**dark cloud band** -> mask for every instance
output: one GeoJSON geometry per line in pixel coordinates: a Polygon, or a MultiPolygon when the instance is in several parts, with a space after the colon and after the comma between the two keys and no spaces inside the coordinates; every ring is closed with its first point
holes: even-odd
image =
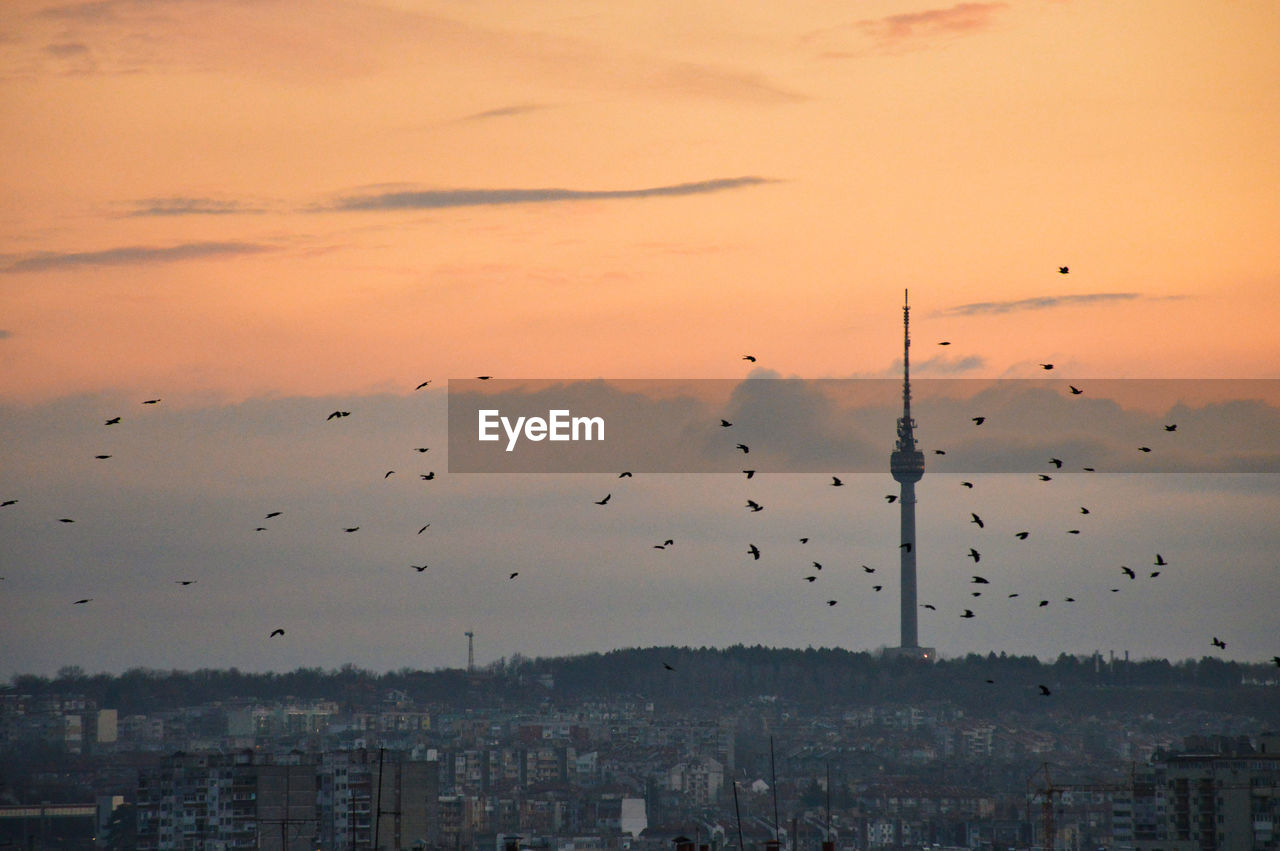
{"type": "Polygon", "coordinates": [[[197,242],[162,247],[152,246],[127,246],[88,252],[42,252],[24,256],[4,267],[2,271],[7,273],[40,272],[72,267],[89,266],[130,266],[259,253],[272,249],[262,244],[235,242],[197,242]]]}

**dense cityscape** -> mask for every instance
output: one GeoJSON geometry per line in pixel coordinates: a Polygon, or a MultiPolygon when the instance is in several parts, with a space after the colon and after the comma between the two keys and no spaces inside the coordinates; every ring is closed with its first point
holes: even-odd
{"type": "Polygon", "coordinates": [[[274,675],[132,671],[117,678],[66,668],[56,678],[16,677],[0,695],[0,839],[7,848],[209,849],[552,849],[556,851],[667,849],[685,842],[712,849],[1105,848],[1177,851],[1280,847],[1280,704],[1275,666],[1069,657],[1045,665],[1029,658],[991,656],[929,662],[833,651],[784,651],[739,647],[722,651],[658,648],[553,660],[504,660],[481,669],[373,675],[353,668],[274,675]],[[638,691],[613,691],[609,675],[638,682],[638,691]],[[192,693],[212,699],[182,706],[192,693]]]}

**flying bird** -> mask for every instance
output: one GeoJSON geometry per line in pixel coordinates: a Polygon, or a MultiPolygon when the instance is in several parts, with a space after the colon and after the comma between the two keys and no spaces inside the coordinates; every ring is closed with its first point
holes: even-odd
{"type": "Polygon", "coordinates": [[[736,445],[736,449],[742,450],[744,454],[748,454],[750,450],[748,446],[740,443],[736,445]]]}
{"type": "Polygon", "coordinates": [[[1050,363],[1041,363],[1040,366],[1045,370],[1051,370],[1054,368],[1054,364],[1050,363]]]}
{"type": "Polygon", "coordinates": [[[184,586],[188,586],[196,583],[196,580],[176,580],[175,583],[184,586]]]}
{"type": "Polygon", "coordinates": [[[1081,395],[1084,391],[1078,388],[1073,385],[1069,385],[1069,388],[1071,395],[1081,395]]]}
{"type": "Polygon", "coordinates": [[[934,611],[936,611],[936,607],[932,604],[922,604],[921,607],[934,611]]]}
{"type": "Polygon", "coordinates": [[[255,531],[259,532],[262,531],[268,531],[267,527],[255,527],[255,531]]]}
{"type": "Polygon", "coordinates": [[[428,527],[429,529],[430,523],[426,524],[418,530],[417,534],[419,535],[423,533],[428,527]]]}
{"type": "Polygon", "coordinates": [[[986,416],[976,416],[971,418],[974,423],[979,426],[985,422],[986,416]]]}
{"type": "Polygon", "coordinates": [[[1155,561],[1153,564],[1156,566],[1165,566],[1169,563],[1164,560],[1163,556],[1157,552],[1155,561]]]}
{"type": "Polygon", "coordinates": [[[970,548],[968,555],[970,557],[974,560],[975,564],[979,562],[981,558],[981,554],[974,548],[970,548]]]}
{"type": "Polygon", "coordinates": [[[1212,639],[1212,645],[1221,649],[1225,649],[1227,645],[1224,641],[1222,641],[1215,636],[1212,639]]]}
{"type": "Polygon", "coordinates": [[[729,421],[722,418],[720,421],[720,425],[725,428],[730,427],[734,424],[729,421]]]}
{"type": "Polygon", "coordinates": [[[415,387],[415,391],[423,389],[429,386],[432,381],[428,380],[421,383],[415,387]]]}
{"type": "Polygon", "coordinates": [[[890,504],[894,503],[898,499],[897,495],[889,494],[884,497],[886,501],[890,504]]]}
{"type": "Polygon", "coordinates": [[[73,605],[87,604],[89,602],[93,601],[93,598],[83,598],[74,602],[73,605]]]}
{"type": "Polygon", "coordinates": [[[271,519],[275,517],[280,516],[282,512],[278,511],[274,511],[265,515],[264,519],[271,519]]]}
{"type": "Polygon", "coordinates": [[[1091,472],[1095,472],[1095,468],[1090,466],[1082,467],[1083,472],[1084,471],[1091,472]]]}
{"type": "Polygon", "coordinates": [[[492,376],[486,375],[482,376],[477,376],[478,380],[489,380],[493,377],[492,376]]]}
{"type": "Polygon", "coordinates": [[[813,561],[812,564],[814,568],[820,571],[823,569],[822,564],[816,561],[813,561]]]}
{"type": "Polygon", "coordinates": [[[807,576],[803,579],[808,582],[812,582],[816,581],[817,576],[807,576]]]}
{"type": "Polygon", "coordinates": [[[410,567],[416,571],[420,573],[424,572],[430,566],[425,564],[420,566],[411,564],[410,567]]]}
{"type": "Polygon", "coordinates": [[[389,477],[395,473],[394,469],[389,471],[387,471],[384,475],[384,479],[388,478],[389,477]]]}
{"type": "Polygon", "coordinates": [[[748,354],[743,356],[742,359],[753,363],[757,361],[756,357],[748,354]]]}
{"type": "Polygon", "coordinates": [[[1049,601],[1045,600],[1043,600],[1038,603],[1039,607],[1045,607],[1049,605],[1049,601]]]}
{"type": "Polygon", "coordinates": [[[989,580],[981,576],[977,575],[972,575],[972,584],[989,584],[989,580]]]}
{"type": "Polygon", "coordinates": [[[358,526],[354,527],[348,527],[344,528],[344,532],[348,533],[352,533],[357,531],[361,528],[358,526]]]}
{"type": "Polygon", "coordinates": [[[518,570],[515,572],[510,573],[509,578],[510,581],[511,580],[515,579],[519,574],[518,570]]]}
{"type": "Polygon", "coordinates": [[[912,542],[904,542],[900,544],[900,549],[905,549],[907,553],[912,551],[912,542]]]}
{"type": "Polygon", "coordinates": [[[429,447],[415,447],[415,451],[420,453],[424,453],[429,451],[429,447]]]}
{"type": "Polygon", "coordinates": [[[749,499],[747,501],[746,507],[753,512],[758,512],[763,510],[763,506],[753,500],[749,499]]]}
{"type": "Polygon", "coordinates": [[[336,410],[326,417],[326,421],[331,420],[335,418],[340,418],[345,417],[350,415],[350,412],[344,411],[336,410]]]}
{"type": "Polygon", "coordinates": [[[829,600],[828,599],[827,604],[829,607],[837,605],[837,601],[835,600],[829,600]]]}
{"type": "Polygon", "coordinates": [[[980,529],[984,528],[984,524],[980,516],[975,513],[971,513],[971,521],[969,522],[976,524],[980,529]]]}
{"type": "Polygon", "coordinates": [[[663,661],[663,666],[665,670],[671,671],[675,671],[675,668],[668,663],[664,662],[663,661]]]}
{"type": "Polygon", "coordinates": [[[969,609],[965,609],[963,614],[960,616],[963,618],[971,618],[975,617],[974,613],[969,609]]]}
{"type": "Polygon", "coordinates": [[[1163,426],[1163,427],[1166,432],[1174,432],[1177,428],[1177,424],[1167,424],[1163,426]]]}
{"type": "Polygon", "coordinates": [[[633,477],[633,474],[629,471],[624,471],[618,475],[618,478],[624,478],[633,477]]]}
{"type": "Polygon", "coordinates": [[[1042,696],[1047,696],[1051,695],[1051,690],[1046,686],[1042,684],[1038,684],[1038,688],[1042,696]]]}
{"type": "Polygon", "coordinates": [[[160,398],[145,400],[140,404],[148,405],[152,405],[157,404],[162,401],[160,398]]]}
{"type": "Polygon", "coordinates": [[[1080,530],[1076,529],[1067,530],[1068,535],[1069,534],[1073,534],[1077,535],[1080,534],[1080,530]]]}
{"type": "Polygon", "coordinates": [[[1021,540],[1026,540],[1029,535],[1029,531],[1019,531],[1021,532],[1015,533],[1015,537],[1019,538],[1021,540]]]}
{"type": "Polygon", "coordinates": [[[1039,474],[1039,479],[1042,481],[1047,482],[1052,480],[1052,477],[1045,474],[1039,474]]]}
{"type": "Polygon", "coordinates": [[[102,455],[94,455],[95,459],[101,460],[105,460],[111,458],[112,456],[108,454],[102,455]]]}
{"type": "Polygon", "coordinates": [[[862,569],[869,574],[875,572],[875,569],[870,567],[866,565],[862,565],[862,569]]]}
{"type": "Polygon", "coordinates": [[[431,471],[426,474],[420,474],[420,479],[425,481],[429,481],[433,480],[436,476],[435,471],[431,471]]]}
{"type": "Polygon", "coordinates": [[[75,522],[74,519],[68,518],[59,518],[59,522],[66,524],[70,524],[75,522]]]}
{"type": "Polygon", "coordinates": [[[742,471],[745,475],[748,480],[752,478],[757,470],[751,469],[749,470],[744,470],[742,471]]]}
{"type": "Polygon", "coordinates": [[[119,424],[122,418],[118,416],[106,420],[104,424],[109,425],[119,424]]]}
{"type": "Polygon", "coordinates": [[[1069,274],[1069,266],[1059,266],[1057,271],[1061,274],[1069,274]]]}
{"type": "Polygon", "coordinates": [[[873,587],[873,591],[878,592],[883,589],[883,585],[874,585],[873,587]]]}
{"type": "Polygon", "coordinates": [[[606,495],[603,499],[596,501],[595,500],[595,504],[600,505],[607,505],[611,497],[611,493],[606,495]]]}
{"type": "Polygon", "coordinates": [[[1153,450],[1149,447],[1143,446],[1138,447],[1139,451],[1146,453],[1149,453],[1153,450]]]}
{"type": "Polygon", "coordinates": [[[974,486],[972,482],[962,481],[961,484],[963,486],[972,490],[974,486]]]}
{"type": "Polygon", "coordinates": [[[799,539],[800,544],[805,544],[809,541],[809,537],[803,537],[799,539]]]}
{"type": "Polygon", "coordinates": [[[1063,464],[1062,460],[1055,457],[1048,460],[1052,463],[1056,468],[1061,469],[1063,464]]]}
{"type": "Polygon", "coordinates": [[[0,507],[5,507],[16,504],[20,501],[16,499],[12,499],[10,500],[6,500],[0,503],[0,507]]]}
{"type": "Polygon", "coordinates": [[[269,637],[283,636],[285,634],[285,630],[282,628],[277,628],[270,633],[269,637]]]}
{"type": "Polygon", "coordinates": [[[747,552],[756,560],[759,560],[760,556],[760,551],[756,545],[750,544],[747,552]]]}
{"type": "Polygon", "coordinates": [[[845,485],[839,477],[833,476],[831,486],[838,487],[845,485]]]}
{"type": "Polygon", "coordinates": [[[1065,603],[1066,602],[1075,602],[1075,598],[1069,596],[1064,598],[1065,603]]]}
{"type": "Polygon", "coordinates": [[[1088,507],[1081,506],[1080,509],[1081,514],[1086,515],[1087,515],[1091,513],[1089,509],[1086,508],[1088,507]]]}
{"type": "Polygon", "coordinates": [[[1154,578],[1159,576],[1160,575],[1160,571],[1154,571],[1150,573],[1150,578],[1154,578]]]}
{"type": "Polygon", "coordinates": [[[1135,579],[1136,575],[1134,571],[1130,568],[1126,566],[1121,566],[1122,572],[1131,580],[1135,579]]]}
{"type": "Polygon", "coordinates": [[[951,341],[941,341],[937,344],[940,346],[946,346],[951,345],[951,341]]]}

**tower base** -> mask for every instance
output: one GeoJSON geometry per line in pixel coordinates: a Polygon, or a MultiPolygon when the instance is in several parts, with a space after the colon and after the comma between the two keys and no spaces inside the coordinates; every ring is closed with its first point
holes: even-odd
{"type": "Polygon", "coordinates": [[[936,660],[936,650],[932,647],[888,647],[883,649],[881,658],[890,659],[902,658],[931,663],[936,660]]]}

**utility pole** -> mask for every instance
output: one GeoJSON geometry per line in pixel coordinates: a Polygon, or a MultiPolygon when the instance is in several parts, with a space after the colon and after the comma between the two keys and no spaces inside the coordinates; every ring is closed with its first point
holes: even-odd
{"type": "Polygon", "coordinates": [[[474,632],[469,630],[465,634],[468,640],[467,671],[469,674],[474,673],[474,661],[473,644],[474,632]]]}

